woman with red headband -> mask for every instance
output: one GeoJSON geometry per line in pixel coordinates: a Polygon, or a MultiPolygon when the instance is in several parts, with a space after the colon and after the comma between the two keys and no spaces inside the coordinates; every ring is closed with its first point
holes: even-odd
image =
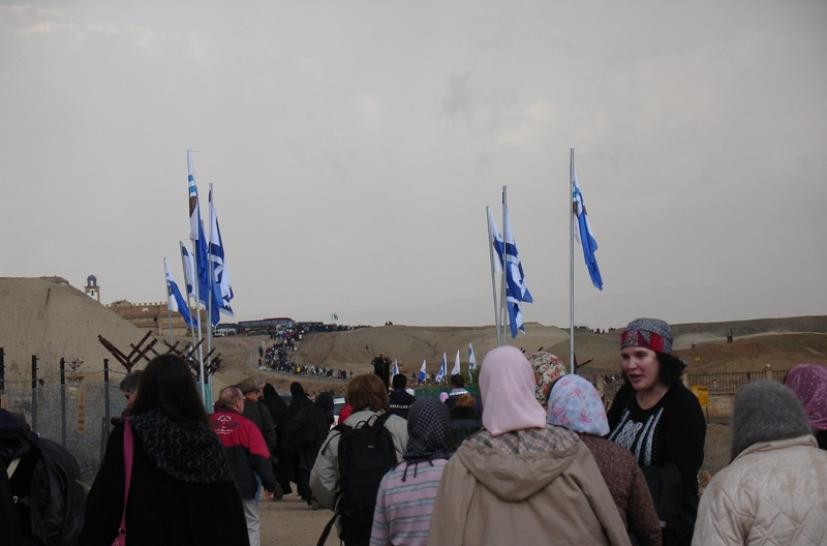
{"type": "Polygon", "coordinates": [[[690,544],[698,506],[698,489],[697,474],[703,462],[706,426],[703,413],[698,400],[680,381],[686,364],[672,354],[672,333],[668,323],[657,319],[638,319],[631,322],[621,336],[621,349],[624,384],[617,394],[608,413],[610,428],[609,439],[631,451],[643,471],[663,527],[663,542],[665,546],[690,544]]]}

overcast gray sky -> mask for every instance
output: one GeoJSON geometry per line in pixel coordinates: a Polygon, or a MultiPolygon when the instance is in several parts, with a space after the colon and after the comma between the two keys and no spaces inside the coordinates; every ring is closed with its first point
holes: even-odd
{"type": "Polygon", "coordinates": [[[600,248],[597,255],[606,286],[602,294],[591,287],[579,247],[576,254],[577,322],[598,326],[620,325],[637,316],[653,315],[677,322],[827,313],[825,234],[827,230],[827,2],[808,2],[178,2],[66,1],[0,5],[0,205],[3,276],[61,275],[80,287],[89,273],[98,275],[104,300],[158,301],[164,298],[162,256],[168,256],[181,283],[178,240],[188,237],[185,149],[192,148],[203,201],[212,181],[240,319],[285,315],[301,320],[327,320],[334,311],[344,322],[461,325],[493,322],[484,206],[498,206],[501,185],[507,184],[514,231],[535,303],[524,307],[525,320],[562,325],[568,323],[568,148],[576,147],[578,175],[600,248]]]}

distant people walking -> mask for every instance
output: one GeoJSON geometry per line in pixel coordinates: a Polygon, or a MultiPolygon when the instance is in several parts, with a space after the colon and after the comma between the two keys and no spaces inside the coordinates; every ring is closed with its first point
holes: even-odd
{"type": "Polygon", "coordinates": [[[328,392],[322,392],[312,406],[307,406],[298,413],[289,426],[290,436],[288,440],[289,444],[298,450],[297,479],[297,490],[302,499],[311,505],[312,495],[309,484],[310,474],[319,451],[334,421],[334,402],[332,394],[328,392]]]}
{"type": "Polygon", "coordinates": [[[599,393],[590,382],[578,375],[566,375],[554,382],[550,391],[547,419],[549,424],[562,427],[577,433],[592,453],[633,542],[645,546],[659,546],[662,542],[660,523],[648,488],[642,472],[631,453],[622,447],[604,438],[609,432],[607,416],[599,393]]]}
{"type": "Polygon", "coordinates": [[[484,410],[482,418],[485,429],[464,442],[445,467],[433,511],[428,544],[432,546],[455,545],[486,545],[554,543],[561,544],[630,544],[626,529],[590,451],[573,432],[546,424],[546,413],[535,397],[535,382],[531,365],[517,348],[504,345],[489,352],[482,363],[479,381],[484,410]]]}
{"type": "MultiPolygon", "coordinates": [[[[323,508],[337,509],[331,523],[336,522],[340,530],[340,537],[347,546],[365,545],[369,542],[378,487],[383,475],[397,463],[402,461],[408,442],[407,422],[403,419],[388,413],[388,394],[384,384],[377,375],[365,374],[353,378],[347,386],[347,399],[353,408],[353,413],[330,432],[321,448],[310,476],[310,485],[313,496],[323,508]]],[[[330,531],[330,523],[325,532],[330,531]]]]}
{"type": "Polygon", "coordinates": [[[792,368],[788,373],[785,379],[785,384],[792,389],[802,404],[812,430],[817,440],[820,449],[827,450],[827,367],[816,364],[799,364],[792,368]]]}
{"type": "Polygon", "coordinates": [[[713,477],[701,498],[697,522],[692,544],[697,546],[784,545],[814,545],[827,543],[827,452],[818,449],[808,421],[796,396],[783,385],[774,381],[764,380],[745,385],[737,394],[733,413],[732,462],[713,477]]]}
{"type": "Polygon", "coordinates": [[[387,390],[390,386],[390,371],[391,361],[388,357],[381,353],[376,357],[375,357],[371,363],[374,370],[374,374],[381,378],[387,390]]]}
{"type": "Polygon", "coordinates": [[[0,409],[0,546],[33,545],[74,546],[78,544],[84,519],[85,494],[79,482],[80,470],[77,461],[64,447],[32,432],[22,417],[0,409]]]}
{"type": "Polygon", "coordinates": [[[450,455],[448,444],[449,420],[447,407],[433,398],[425,398],[415,402],[411,407],[407,423],[408,433],[408,442],[403,461],[382,478],[378,491],[370,540],[370,546],[423,546],[427,544],[433,503],[437,493],[443,469],[450,455]]]}
{"type": "Polygon", "coordinates": [[[456,398],[453,406],[450,410],[450,426],[448,438],[449,443],[449,447],[452,452],[457,450],[463,441],[482,428],[482,422],[478,413],[476,399],[470,394],[465,394],[456,398]]]}
{"type": "Polygon", "coordinates": [[[247,546],[248,540],[243,508],[220,442],[211,431],[190,370],[185,361],[178,356],[167,354],[154,359],[146,367],[131,416],[126,423],[116,426],[109,438],[104,458],[88,497],[85,523],[80,543],[85,546],[110,546],[117,536],[121,517],[125,516],[126,541],[129,546],[152,546],[169,544],[228,545],[247,546]],[[125,510],[125,460],[132,461],[127,505],[125,510]],[[124,442],[127,426],[131,430],[132,446],[124,442]]]}
{"type": "Polygon", "coordinates": [[[210,417],[211,428],[220,441],[243,503],[245,519],[250,546],[260,546],[260,521],[258,513],[258,503],[259,481],[263,484],[267,498],[272,499],[276,486],[269,453],[263,437],[255,423],[243,416],[245,400],[240,390],[236,387],[227,387],[221,390],[215,411],[210,417]]]}
{"type": "Polygon", "coordinates": [[[608,414],[610,429],[609,440],[629,450],[635,457],[645,476],[660,519],[663,523],[663,542],[666,546],[690,544],[698,505],[698,486],[697,475],[703,462],[706,425],[703,413],[697,398],[682,384],[681,377],[686,364],[672,355],[672,333],[668,323],[657,319],[638,319],[631,322],[621,335],[622,368],[624,383],[615,397],[608,414]]]}
{"type": "Polygon", "coordinates": [[[389,396],[389,412],[402,418],[407,419],[409,410],[412,404],[416,401],[416,397],[407,392],[406,388],[407,384],[407,378],[402,374],[398,374],[393,377],[392,381],[393,389],[389,396]]]}

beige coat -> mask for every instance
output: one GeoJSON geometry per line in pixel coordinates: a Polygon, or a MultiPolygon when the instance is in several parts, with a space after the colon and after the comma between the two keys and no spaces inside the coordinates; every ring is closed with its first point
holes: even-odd
{"type": "MultiPolygon", "coordinates": [[[[322,445],[310,475],[310,486],[313,496],[322,507],[334,509],[339,489],[338,448],[340,435],[339,431],[331,431],[322,445]]],[[[407,421],[392,414],[385,423],[385,428],[391,433],[397,457],[397,462],[401,462],[408,442],[407,421]]],[[[377,416],[384,412],[374,412],[370,410],[363,410],[350,415],[344,424],[351,427],[374,416],[377,416]]]]}
{"type": "Polygon", "coordinates": [[[627,532],[615,504],[590,451],[575,434],[561,428],[549,426],[545,429],[531,429],[493,437],[485,430],[465,441],[444,470],[433,511],[428,546],[463,545],[573,545],[630,545],[627,532]]]}
{"type": "Polygon", "coordinates": [[[806,546],[827,544],[827,451],[819,450],[814,437],[808,435],[792,439],[754,444],[738,455],[730,465],[715,475],[702,496],[692,544],[696,546],[743,545],[789,545],[806,546]]]}

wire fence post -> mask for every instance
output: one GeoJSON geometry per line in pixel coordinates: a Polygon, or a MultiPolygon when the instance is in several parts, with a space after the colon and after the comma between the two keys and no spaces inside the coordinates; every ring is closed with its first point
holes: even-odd
{"type": "Polygon", "coordinates": [[[59,361],[60,373],[60,387],[61,409],[61,444],[66,447],[66,394],[65,369],[65,360],[62,356],[59,361]]]}
{"type": "Polygon", "coordinates": [[[31,355],[31,387],[32,391],[31,396],[31,430],[37,432],[37,360],[38,360],[36,355],[31,355]]]}
{"type": "Polygon", "coordinates": [[[5,358],[4,347],[0,347],[0,394],[3,394],[5,390],[5,361],[4,363],[5,358]]]}
{"type": "Polygon", "coordinates": [[[104,411],[105,411],[103,428],[104,432],[104,438],[108,439],[110,431],[110,407],[109,384],[109,360],[105,357],[103,361],[104,365],[104,411]]]}

